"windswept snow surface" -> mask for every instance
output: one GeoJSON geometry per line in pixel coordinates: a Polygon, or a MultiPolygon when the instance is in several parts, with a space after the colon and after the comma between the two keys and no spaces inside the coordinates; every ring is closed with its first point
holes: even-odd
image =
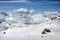
{"type": "Polygon", "coordinates": [[[0,40],[60,40],[60,17],[58,16],[60,16],[58,12],[45,12],[45,14],[37,14],[34,10],[30,10],[23,8],[19,8],[21,9],[18,9],[11,11],[7,13],[1,12],[0,15],[1,16],[0,19],[1,20],[0,23],[0,40]],[[41,34],[42,32],[45,28],[49,29],[51,32],[50,33],[46,32],[46,34],[41,34]],[[55,16],[57,18],[54,18],[55,16]],[[54,19],[52,20],[51,21],[52,18],[54,19]],[[2,15],[2,13],[3,13],[3,14],[2,15]],[[52,14],[49,14],[50,13],[52,14]],[[56,14],[58,15],[55,15],[56,14]],[[49,15],[51,16],[48,16],[49,15]],[[52,17],[52,16],[53,16],[54,17],[52,17]]]}

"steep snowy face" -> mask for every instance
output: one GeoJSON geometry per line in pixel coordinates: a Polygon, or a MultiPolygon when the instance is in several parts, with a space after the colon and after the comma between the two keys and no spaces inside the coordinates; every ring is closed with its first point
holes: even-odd
{"type": "Polygon", "coordinates": [[[50,18],[51,19],[52,18],[59,17],[60,15],[60,13],[56,11],[51,11],[53,12],[47,11],[45,11],[44,14],[44,16],[50,18]]]}
{"type": "Polygon", "coordinates": [[[14,20],[12,21],[23,23],[26,21],[29,21],[29,14],[30,14],[28,9],[23,8],[19,8],[21,9],[14,10],[8,14],[11,16],[8,18],[12,20],[10,21],[14,20]]]}
{"type": "Polygon", "coordinates": [[[0,12],[0,31],[2,31],[6,30],[7,26],[5,23],[6,21],[7,23],[6,19],[8,16],[9,15],[5,12],[0,12]]]}
{"type": "Polygon", "coordinates": [[[0,12],[0,22],[5,22],[6,20],[6,16],[7,18],[8,14],[4,12],[0,12]]]}
{"type": "Polygon", "coordinates": [[[19,8],[21,9],[14,10],[11,12],[9,12],[10,17],[7,19],[9,20],[22,23],[29,24],[33,24],[31,23],[35,24],[44,22],[50,19],[46,17],[45,17],[41,14],[37,14],[34,10],[30,10],[23,8],[19,8]]]}
{"type": "Polygon", "coordinates": [[[32,23],[40,24],[41,23],[46,22],[50,19],[46,17],[45,17],[41,14],[36,14],[38,15],[33,15],[32,18],[32,23]]]}
{"type": "Polygon", "coordinates": [[[0,12],[0,16],[7,16],[9,15],[5,12],[0,12]]]}

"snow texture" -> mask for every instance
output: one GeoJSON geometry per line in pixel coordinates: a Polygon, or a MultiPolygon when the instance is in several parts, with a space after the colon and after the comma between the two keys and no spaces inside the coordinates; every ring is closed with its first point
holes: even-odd
{"type": "Polygon", "coordinates": [[[57,12],[51,12],[47,11],[42,14],[36,13],[35,10],[29,10],[25,8],[19,8],[21,9],[17,9],[6,13],[7,12],[0,12],[0,40],[60,40],[60,14],[57,12]],[[45,28],[46,30],[46,28],[50,30],[52,32],[46,32],[46,34],[42,34],[42,32],[45,28]]]}

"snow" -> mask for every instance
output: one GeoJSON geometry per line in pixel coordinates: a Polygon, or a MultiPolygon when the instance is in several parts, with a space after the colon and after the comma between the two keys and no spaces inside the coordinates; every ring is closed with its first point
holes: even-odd
{"type": "MultiPolygon", "coordinates": [[[[27,9],[21,9],[11,12],[10,11],[7,17],[5,16],[6,17],[0,16],[6,21],[0,21],[3,23],[0,23],[0,40],[60,40],[60,16],[59,18],[57,14],[56,16],[58,17],[56,19],[52,20],[47,16],[48,17],[44,17],[44,15],[42,14],[33,14],[36,12],[32,12],[35,10],[30,10],[28,13],[29,14],[25,14],[28,12],[24,11],[24,12],[25,13],[20,13],[22,12],[19,10],[23,10],[21,11],[26,10],[29,10],[27,9]],[[45,34],[41,34],[42,32],[46,27],[48,29],[52,32],[48,33],[48,32],[45,34]],[[20,11],[20,12],[16,12],[16,11],[20,11]],[[8,28],[8,29],[5,28],[9,27],[8,28]]],[[[57,11],[55,14],[58,13],[57,11]]],[[[53,16],[52,13],[51,16],[53,16]]],[[[49,13],[49,12],[48,11],[48,13],[49,13]]],[[[55,16],[54,15],[54,17],[55,17],[55,16]]]]}

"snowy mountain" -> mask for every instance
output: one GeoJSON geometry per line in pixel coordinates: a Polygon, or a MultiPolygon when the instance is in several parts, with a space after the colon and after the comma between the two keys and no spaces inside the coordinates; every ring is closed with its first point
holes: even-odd
{"type": "Polygon", "coordinates": [[[8,15],[8,14],[4,12],[0,12],[0,22],[4,22],[6,18],[8,15]]]}
{"type": "Polygon", "coordinates": [[[0,24],[0,40],[57,40],[58,39],[59,40],[60,38],[60,26],[59,28],[60,24],[60,16],[59,18],[60,14],[57,12],[46,12],[42,14],[39,14],[33,10],[29,10],[24,8],[19,8],[21,9],[18,9],[11,11],[7,13],[1,12],[0,15],[0,21],[1,19],[0,24]],[[4,20],[5,20],[5,21],[4,22],[4,20]]]}

